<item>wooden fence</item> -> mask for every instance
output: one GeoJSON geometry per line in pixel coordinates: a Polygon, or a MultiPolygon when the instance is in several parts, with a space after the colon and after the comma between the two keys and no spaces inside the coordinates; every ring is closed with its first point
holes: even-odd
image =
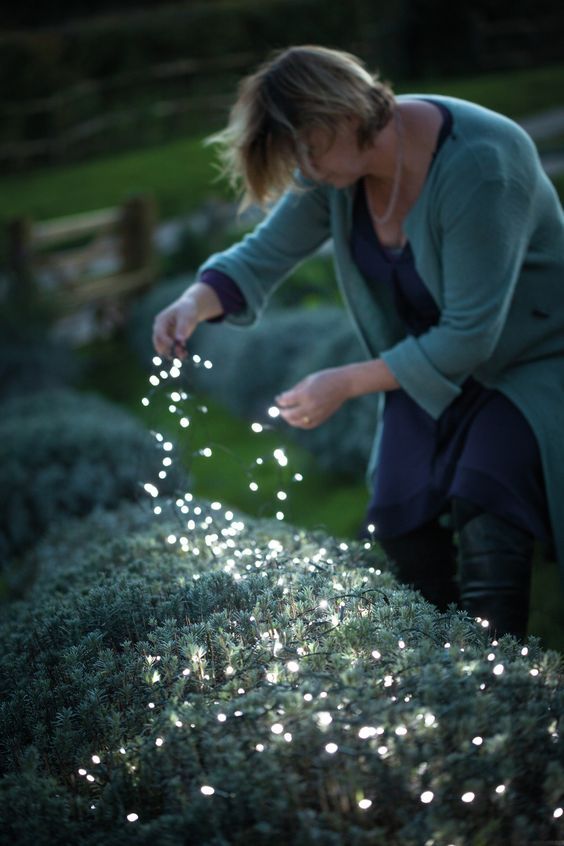
{"type": "Polygon", "coordinates": [[[153,199],[142,194],[128,199],[122,206],[36,223],[28,218],[13,219],[8,226],[8,267],[12,302],[24,311],[37,304],[48,307],[53,314],[61,316],[87,305],[103,308],[125,302],[133,293],[151,286],[156,272],[153,241],[156,214],[153,199]]]}

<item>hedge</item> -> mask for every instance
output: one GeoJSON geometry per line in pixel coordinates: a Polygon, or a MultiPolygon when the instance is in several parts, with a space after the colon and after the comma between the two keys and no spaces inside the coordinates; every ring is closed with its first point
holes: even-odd
{"type": "MultiPolygon", "coordinates": [[[[138,499],[146,496],[141,483],[158,481],[158,473],[162,470],[163,451],[149,432],[129,414],[111,403],[96,396],[64,389],[14,398],[0,404],[0,559],[5,561],[33,544],[53,521],[69,515],[84,515],[97,506],[113,507],[122,499],[138,499]]],[[[173,491],[181,483],[181,472],[174,464],[168,477],[160,483],[163,491],[173,491]]],[[[17,579],[17,570],[10,576],[17,579]]]]}
{"type": "Polygon", "coordinates": [[[176,505],[160,500],[163,515],[151,520],[153,501],[143,506],[128,504],[56,527],[35,552],[40,577],[27,600],[10,604],[0,626],[0,808],[5,842],[40,845],[125,846],[132,844],[231,846],[329,845],[333,846],[514,845],[562,838],[564,680],[562,657],[530,639],[526,646],[509,636],[492,643],[483,627],[453,607],[442,615],[414,592],[399,585],[376,550],[275,524],[217,513],[203,502],[197,524],[180,547],[174,540],[183,531],[176,505]]]}

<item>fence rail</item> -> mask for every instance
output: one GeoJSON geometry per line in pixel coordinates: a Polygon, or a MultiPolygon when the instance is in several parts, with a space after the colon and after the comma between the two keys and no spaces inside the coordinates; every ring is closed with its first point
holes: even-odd
{"type": "Polygon", "coordinates": [[[85,305],[103,308],[124,301],[134,292],[148,287],[157,275],[153,246],[156,211],[152,197],[141,195],[129,198],[122,206],[36,223],[28,218],[13,219],[8,225],[8,267],[11,301],[24,312],[35,304],[46,305],[56,315],[65,315],[85,305]]]}

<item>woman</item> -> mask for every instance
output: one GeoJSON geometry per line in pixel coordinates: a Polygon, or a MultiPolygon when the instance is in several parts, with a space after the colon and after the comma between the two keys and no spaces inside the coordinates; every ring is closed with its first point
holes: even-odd
{"type": "Polygon", "coordinates": [[[155,318],[153,343],[158,353],[183,355],[184,343],[200,321],[224,319],[244,325],[257,319],[274,287],[301,261],[331,236],[338,283],[368,357],[366,361],[314,373],[276,398],[283,418],[293,427],[318,427],[350,398],[377,391],[386,399],[370,469],[374,489],[366,520],[403,579],[443,610],[453,601],[473,615],[489,620],[492,635],[526,636],[534,538],[555,543],[559,560],[564,565],[564,522],[558,511],[564,496],[564,218],[555,190],[545,175],[530,137],[509,119],[474,104],[447,96],[397,95],[350,54],[309,45],[284,50],[243,81],[227,130],[211,139],[222,144],[224,168],[234,181],[242,180],[246,203],[279,199],[256,230],[228,250],[210,257],[200,269],[197,282],[155,318]],[[452,528],[458,536],[458,578],[452,528]]]}

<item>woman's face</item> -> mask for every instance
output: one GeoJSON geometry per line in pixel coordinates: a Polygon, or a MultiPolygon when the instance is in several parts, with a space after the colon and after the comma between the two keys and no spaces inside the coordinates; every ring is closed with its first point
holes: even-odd
{"type": "Polygon", "coordinates": [[[334,135],[323,128],[314,128],[304,133],[298,157],[299,166],[305,176],[319,182],[331,185],[337,188],[344,188],[353,184],[366,174],[366,151],[359,148],[357,137],[358,121],[345,119],[338,123],[334,135]]]}

